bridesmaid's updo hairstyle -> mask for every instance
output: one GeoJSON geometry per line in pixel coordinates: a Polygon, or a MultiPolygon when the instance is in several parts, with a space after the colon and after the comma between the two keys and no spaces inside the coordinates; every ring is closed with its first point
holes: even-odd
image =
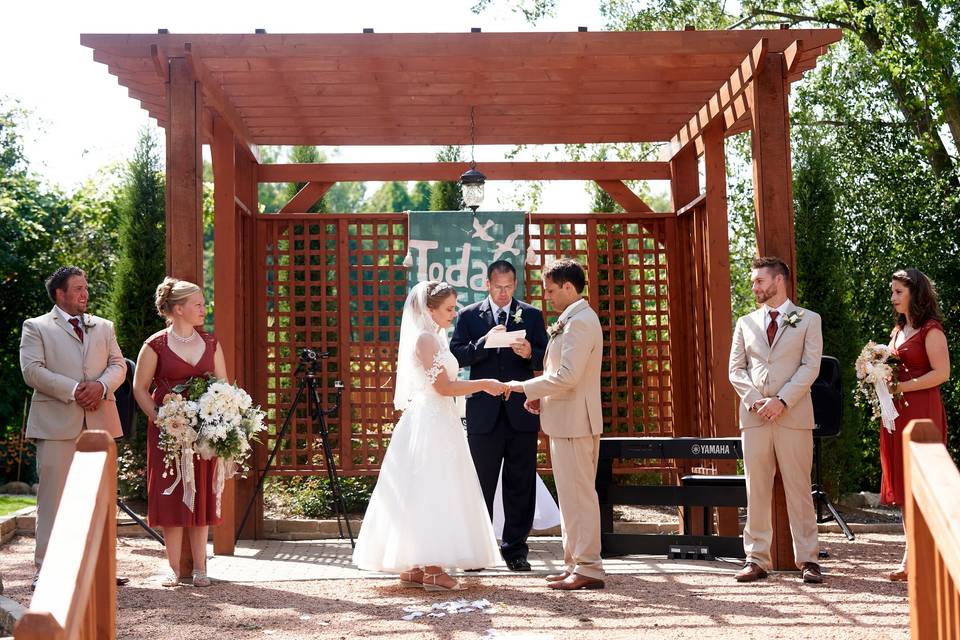
{"type": "MultiPolygon", "coordinates": [[[[944,321],[939,307],[938,296],[933,281],[921,271],[915,268],[908,268],[895,271],[890,279],[907,287],[910,293],[909,308],[909,313],[912,324],[915,328],[921,328],[928,320],[944,321]]],[[[904,314],[896,314],[896,323],[901,329],[905,326],[907,319],[904,314]]]]}
{"type": "Polygon", "coordinates": [[[426,290],[428,308],[436,310],[449,296],[457,294],[452,285],[446,282],[436,281],[429,281],[426,290]]]}
{"type": "Polygon", "coordinates": [[[174,306],[185,303],[188,298],[198,292],[203,293],[199,286],[191,282],[167,276],[163,281],[156,289],[155,304],[159,315],[165,319],[170,325],[174,306]]]}

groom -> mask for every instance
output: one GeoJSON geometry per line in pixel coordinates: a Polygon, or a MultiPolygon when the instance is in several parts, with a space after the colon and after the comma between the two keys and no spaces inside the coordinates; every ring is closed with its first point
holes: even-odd
{"type": "Polygon", "coordinates": [[[814,418],[810,389],[819,372],[822,349],[821,321],[819,315],[799,307],[789,300],[785,291],[790,269],[777,257],[762,257],[753,260],[752,289],[760,308],[738,319],[732,341],[729,365],[729,379],[741,399],[739,413],[748,501],[746,525],[743,534],[746,564],[734,577],[738,582],[749,582],[765,578],[771,565],[772,506],[775,471],[779,468],[783,482],[795,560],[805,583],[821,583],[823,579],[818,563],[817,521],[811,496],[811,476],[814,418]]]}
{"type": "Polygon", "coordinates": [[[595,487],[600,438],[603,428],[600,387],[603,341],[602,329],[597,315],[581,295],[586,283],[585,273],[579,262],[563,259],[546,266],[542,273],[544,296],[561,316],[549,329],[551,338],[545,354],[543,375],[523,382],[515,381],[508,383],[512,391],[525,393],[527,410],[540,414],[543,431],[550,437],[550,452],[559,500],[565,567],[562,573],[547,576],[550,588],[564,590],[604,588],[604,572],[600,556],[601,547],[599,502],[595,487]]]}
{"type": "MultiPolygon", "coordinates": [[[[538,434],[540,426],[538,417],[524,410],[522,398],[517,397],[506,399],[476,392],[467,399],[466,408],[468,443],[488,511],[492,517],[495,494],[502,467],[502,488],[504,523],[500,551],[509,569],[513,571],[529,571],[527,537],[531,529],[535,511],[538,434]]],[[[460,312],[450,346],[460,365],[470,366],[470,379],[494,378],[504,382],[514,379],[526,380],[541,368],[547,338],[542,314],[537,308],[512,298],[518,282],[513,264],[499,259],[488,266],[487,277],[488,298],[465,308],[460,312]],[[485,349],[485,341],[490,332],[526,330],[526,338],[507,348],[485,349]]]]}

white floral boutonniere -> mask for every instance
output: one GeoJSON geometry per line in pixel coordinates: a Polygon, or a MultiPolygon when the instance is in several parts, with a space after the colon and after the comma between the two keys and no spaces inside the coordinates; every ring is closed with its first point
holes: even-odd
{"type": "Polygon", "coordinates": [[[803,311],[799,311],[794,310],[784,317],[784,323],[789,326],[795,328],[799,323],[803,316],[803,311]]]}
{"type": "Polygon", "coordinates": [[[92,317],[88,314],[82,314],[82,324],[85,329],[88,330],[95,326],[95,323],[92,317]]]}
{"type": "Polygon", "coordinates": [[[522,309],[518,306],[515,312],[512,316],[512,320],[514,324],[523,324],[522,313],[522,309]]]}
{"type": "Polygon", "coordinates": [[[550,338],[554,338],[562,332],[566,323],[561,323],[558,319],[558,321],[548,326],[547,331],[550,338]]]}

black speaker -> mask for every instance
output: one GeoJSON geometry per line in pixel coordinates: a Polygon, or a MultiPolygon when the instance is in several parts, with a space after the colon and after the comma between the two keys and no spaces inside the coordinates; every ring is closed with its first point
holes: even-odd
{"type": "Polygon", "coordinates": [[[843,406],[842,397],[842,384],[840,364],[836,358],[831,356],[822,356],[819,374],[811,387],[811,393],[815,423],[814,436],[821,437],[830,437],[839,435],[841,430],[843,406]]]}
{"type": "Polygon", "coordinates": [[[135,434],[135,418],[137,409],[137,405],[133,395],[133,383],[135,368],[135,363],[129,359],[125,359],[127,364],[126,379],[115,392],[116,404],[122,428],[123,438],[132,438],[135,434]]]}

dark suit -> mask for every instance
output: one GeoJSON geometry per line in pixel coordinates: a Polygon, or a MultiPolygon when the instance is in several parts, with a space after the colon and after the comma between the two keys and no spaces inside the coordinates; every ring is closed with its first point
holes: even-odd
{"type": "MultiPolygon", "coordinates": [[[[536,485],[536,459],[539,425],[539,417],[523,409],[524,398],[522,394],[512,394],[508,401],[483,393],[477,393],[467,398],[466,409],[468,441],[488,510],[492,516],[494,498],[502,464],[504,469],[502,490],[505,522],[500,552],[507,561],[527,557],[526,539],[532,526],[535,507],[536,485]]],[[[489,298],[465,308],[459,314],[450,347],[461,367],[470,366],[470,379],[492,378],[502,381],[530,379],[541,368],[548,339],[541,310],[513,298],[506,322],[507,331],[524,329],[532,348],[531,358],[525,359],[515,354],[511,348],[489,349],[484,348],[484,337],[498,323],[489,298]],[[514,320],[520,308],[521,323],[514,320]]]]}

